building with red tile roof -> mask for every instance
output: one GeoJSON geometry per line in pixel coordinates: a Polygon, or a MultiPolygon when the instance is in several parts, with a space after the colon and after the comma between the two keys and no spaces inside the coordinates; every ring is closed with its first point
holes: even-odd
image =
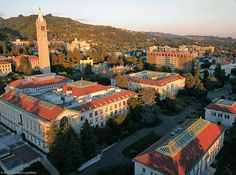
{"type": "Polygon", "coordinates": [[[63,81],[57,81],[63,77],[52,74],[45,74],[27,77],[18,84],[19,81],[10,83],[7,90],[0,98],[0,121],[13,130],[20,134],[24,134],[26,139],[27,140],[41,149],[46,152],[48,152],[47,143],[47,137],[45,132],[50,127],[52,123],[56,123],[59,126],[67,122],[79,133],[85,121],[88,120],[90,125],[101,127],[105,126],[107,119],[121,114],[125,114],[129,111],[127,102],[129,98],[137,96],[137,93],[127,90],[123,90],[118,88],[114,88],[83,80],[67,84],[63,81]],[[40,91],[35,91],[36,88],[40,91]],[[64,85],[58,83],[65,83],[64,85]]]}
{"type": "Polygon", "coordinates": [[[236,113],[236,102],[234,101],[227,100],[223,99],[218,99],[220,100],[215,101],[208,105],[205,109],[205,118],[210,121],[213,122],[217,123],[224,126],[229,127],[233,126],[234,121],[235,123],[236,113]]]}
{"type": "Polygon", "coordinates": [[[35,96],[31,96],[14,90],[9,90],[0,96],[0,121],[5,125],[10,128],[17,133],[24,135],[25,139],[33,144],[43,151],[48,152],[47,141],[47,132],[50,128],[52,123],[54,122],[59,125],[63,117],[64,118],[70,118],[71,123],[75,118],[79,120],[80,113],[76,111],[69,109],[65,109],[65,108],[43,100],[35,96]]]}
{"type": "MultiPolygon", "coordinates": [[[[158,91],[159,94],[161,99],[165,99],[167,92],[169,92],[173,95],[177,95],[177,94],[179,90],[184,88],[185,86],[185,77],[178,75],[180,74],[172,73],[159,72],[151,71],[140,71],[142,72],[132,73],[128,75],[128,89],[135,91],[138,91],[144,88],[148,87],[153,88],[158,91]]],[[[112,86],[116,86],[116,79],[111,79],[111,84],[112,86]]]]}
{"type": "Polygon", "coordinates": [[[16,80],[12,82],[7,85],[6,90],[14,89],[14,90],[18,91],[32,95],[40,94],[48,91],[53,89],[57,87],[61,87],[69,83],[73,82],[74,81],[70,79],[59,75],[56,75],[55,73],[52,73],[48,74],[42,74],[30,76],[25,76],[25,78],[24,79],[16,80]]]}
{"type": "MultiPolygon", "coordinates": [[[[23,57],[27,57],[30,63],[31,68],[34,69],[39,69],[39,57],[38,56],[30,55],[23,55],[23,57]]],[[[17,56],[12,59],[14,62],[17,68],[20,64],[20,60],[22,56],[17,56]]]]}
{"type": "Polygon", "coordinates": [[[227,76],[232,74],[231,73],[232,69],[235,69],[236,68],[236,64],[232,63],[227,59],[225,59],[223,60],[217,61],[217,62],[209,67],[208,71],[210,76],[214,75],[215,69],[217,66],[220,66],[222,70],[226,71],[225,72],[226,77],[227,76]]]}
{"type": "Polygon", "coordinates": [[[101,91],[105,93],[110,89],[111,89],[111,87],[102,85],[95,83],[90,82],[82,80],[76,82],[70,83],[60,88],[56,88],[57,91],[69,94],[73,96],[81,98],[87,95],[92,95],[97,93],[97,92],[101,93],[101,91]]]}
{"type": "Polygon", "coordinates": [[[11,72],[12,72],[12,70],[11,63],[9,62],[0,60],[0,76],[4,76],[11,72]]]}
{"type": "Polygon", "coordinates": [[[224,128],[220,126],[203,119],[198,119],[196,120],[189,120],[184,123],[174,131],[169,133],[140,154],[136,156],[133,160],[135,164],[135,175],[145,174],[172,175],[199,174],[207,173],[208,168],[223,145],[224,133],[224,128]]]}
{"type": "Polygon", "coordinates": [[[45,101],[41,100],[38,98],[24,94],[19,93],[15,92],[17,91],[11,90],[2,95],[1,98],[2,99],[6,101],[12,105],[16,106],[39,117],[48,121],[50,121],[54,119],[58,116],[58,114],[62,112],[64,108],[61,107],[45,101]]]}
{"type": "Polygon", "coordinates": [[[132,91],[126,90],[124,91],[118,92],[108,96],[106,96],[103,98],[96,99],[92,101],[81,105],[73,108],[74,110],[78,110],[82,112],[88,111],[94,109],[104,106],[108,105],[114,102],[119,102],[124,100],[125,99],[132,97],[137,96],[137,93],[136,93],[132,91]]]}

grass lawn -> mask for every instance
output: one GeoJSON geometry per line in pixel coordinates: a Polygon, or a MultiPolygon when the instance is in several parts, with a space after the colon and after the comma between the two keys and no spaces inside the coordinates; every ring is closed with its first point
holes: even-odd
{"type": "Polygon", "coordinates": [[[144,136],[144,137],[133,143],[124,149],[122,151],[123,155],[128,158],[132,158],[134,157],[147,148],[151,145],[158,140],[159,140],[159,138],[154,132],[150,132],[150,133],[144,136]]]}
{"type": "Polygon", "coordinates": [[[45,175],[50,175],[49,171],[40,163],[42,162],[35,162],[37,163],[33,163],[30,167],[25,168],[22,172],[22,173],[26,173],[26,174],[30,172],[35,172],[37,174],[42,175],[40,174],[45,175]]]}

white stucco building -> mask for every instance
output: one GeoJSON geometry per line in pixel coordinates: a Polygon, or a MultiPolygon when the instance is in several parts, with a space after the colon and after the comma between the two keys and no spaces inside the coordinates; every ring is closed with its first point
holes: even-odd
{"type": "Polygon", "coordinates": [[[51,73],[47,74],[42,74],[30,76],[25,76],[24,79],[17,80],[10,83],[9,83],[5,89],[7,91],[12,89],[13,90],[17,91],[31,95],[38,95],[44,93],[53,89],[57,87],[61,87],[69,83],[73,82],[74,81],[70,79],[59,75],[57,75],[54,73],[51,73]]]}
{"type": "Polygon", "coordinates": [[[56,123],[59,126],[68,123],[74,128],[77,133],[79,133],[86,119],[91,126],[96,126],[101,127],[105,126],[107,119],[122,114],[126,114],[128,111],[128,106],[127,102],[129,98],[137,95],[135,92],[104,86],[94,83],[81,80],[81,81],[70,83],[62,87],[58,86],[54,88],[48,84],[46,85],[52,88],[43,93],[37,93],[33,95],[24,89],[19,90],[13,89],[8,89],[0,98],[0,122],[14,131],[19,134],[22,134],[25,139],[44,151],[48,153],[47,140],[47,133],[52,123],[56,123]]]}
{"type": "Polygon", "coordinates": [[[217,66],[218,65],[220,65],[221,69],[225,71],[225,75],[227,76],[231,74],[231,70],[235,68],[236,68],[236,65],[226,60],[222,60],[224,61],[219,61],[219,62],[210,66],[208,70],[210,76],[214,75],[215,69],[217,66]]]}
{"type": "Polygon", "coordinates": [[[236,102],[234,101],[227,100],[221,99],[218,100],[208,105],[205,109],[205,119],[227,127],[231,127],[235,121],[236,115],[236,102]]]}
{"type": "Polygon", "coordinates": [[[196,119],[192,120],[188,120],[173,131],[169,133],[144,151],[135,157],[133,161],[135,164],[135,175],[196,175],[209,174],[209,167],[214,160],[217,154],[223,146],[224,135],[224,131],[223,127],[205,120],[201,119],[196,119]]]}
{"type": "MultiPolygon", "coordinates": [[[[185,85],[185,78],[175,73],[158,72],[152,71],[143,71],[136,73],[132,73],[128,75],[128,89],[135,91],[140,90],[143,88],[149,87],[153,88],[158,91],[159,94],[161,99],[165,99],[167,92],[170,92],[173,96],[177,95],[177,94],[180,89],[184,89],[185,85]]],[[[112,86],[116,86],[116,80],[117,79],[113,78],[111,80],[111,84],[112,86]]]]}
{"type": "Polygon", "coordinates": [[[9,73],[12,72],[12,68],[11,63],[6,61],[1,61],[0,59],[0,76],[5,76],[9,73]]]}

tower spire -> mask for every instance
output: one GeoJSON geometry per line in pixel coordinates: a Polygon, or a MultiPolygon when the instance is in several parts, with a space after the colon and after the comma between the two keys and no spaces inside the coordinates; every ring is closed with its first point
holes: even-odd
{"type": "Polygon", "coordinates": [[[39,21],[43,21],[44,19],[43,20],[43,15],[40,7],[39,6],[38,19],[39,21]]]}

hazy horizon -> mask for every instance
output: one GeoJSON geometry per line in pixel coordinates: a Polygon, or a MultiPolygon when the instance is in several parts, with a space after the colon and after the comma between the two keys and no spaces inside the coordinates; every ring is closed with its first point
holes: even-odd
{"type": "Polygon", "coordinates": [[[11,0],[11,4],[6,0],[0,0],[2,8],[0,10],[0,16],[6,19],[6,18],[15,17],[21,15],[27,16],[38,13],[38,7],[41,7],[43,14],[51,14],[55,16],[67,17],[87,24],[111,26],[136,31],[166,33],[180,35],[218,36],[219,37],[229,37],[236,38],[236,0],[224,0],[226,1],[218,0],[148,0],[144,1],[140,0],[119,0],[121,1],[103,0],[99,1],[91,0],[84,2],[80,0],[69,0],[65,1],[61,0],[54,1],[38,0],[22,0],[24,1],[11,0]]]}

